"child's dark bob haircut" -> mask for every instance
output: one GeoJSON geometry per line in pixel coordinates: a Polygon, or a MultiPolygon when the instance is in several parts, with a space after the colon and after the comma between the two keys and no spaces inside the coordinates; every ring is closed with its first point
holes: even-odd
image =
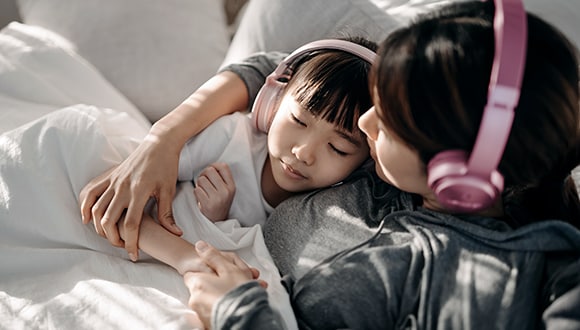
{"type": "MultiPolygon", "coordinates": [[[[372,64],[356,55],[340,50],[329,50],[315,51],[300,59],[295,71],[286,88],[285,93],[291,93],[298,104],[318,118],[323,119],[339,127],[348,132],[356,132],[358,128],[357,123],[360,116],[373,106],[369,90],[368,78],[372,64]]],[[[378,45],[361,38],[349,38],[348,40],[375,51],[378,45]]]]}

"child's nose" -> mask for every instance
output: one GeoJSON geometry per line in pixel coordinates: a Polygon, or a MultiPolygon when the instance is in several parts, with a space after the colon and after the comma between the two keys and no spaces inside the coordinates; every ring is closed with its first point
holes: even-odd
{"type": "Polygon", "coordinates": [[[298,144],[293,147],[292,152],[298,160],[306,164],[307,165],[311,165],[314,163],[315,157],[315,149],[311,144],[307,143],[302,143],[304,144],[298,144]]]}

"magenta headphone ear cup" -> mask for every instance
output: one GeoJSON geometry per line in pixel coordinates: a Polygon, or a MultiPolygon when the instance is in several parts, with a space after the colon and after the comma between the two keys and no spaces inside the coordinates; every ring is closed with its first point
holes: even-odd
{"type": "Polygon", "coordinates": [[[488,179],[474,174],[468,174],[468,168],[467,166],[468,156],[466,152],[461,150],[448,150],[435,155],[428,165],[428,184],[435,194],[438,200],[443,206],[449,210],[457,212],[472,212],[490,207],[498,197],[503,189],[503,179],[498,171],[494,171],[488,179]]]}
{"type": "Polygon", "coordinates": [[[311,42],[297,49],[283,60],[277,67],[272,74],[267,77],[264,85],[260,90],[257,96],[252,109],[252,114],[255,127],[261,131],[267,133],[274,118],[281,95],[295,68],[295,62],[303,56],[317,50],[326,49],[333,49],[345,51],[357,56],[369,63],[373,63],[376,55],[373,51],[365,47],[349,41],[334,39],[324,39],[311,42]]]}
{"type": "Polygon", "coordinates": [[[428,163],[428,183],[442,206],[452,211],[465,212],[475,212],[491,206],[500,195],[504,187],[504,179],[497,169],[506,146],[512,126],[516,106],[518,105],[526,60],[527,38],[527,18],[523,0],[495,0],[494,29],[495,49],[488,91],[488,99],[482,117],[476,140],[470,154],[460,150],[450,150],[439,153],[428,163]]]}
{"type": "Polygon", "coordinates": [[[258,93],[254,102],[252,113],[254,125],[261,132],[268,133],[270,127],[276,112],[278,102],[283,90],[287,84],[286,82],[280,81],[283,77],[273,75],[267,76],[267,78],[265,83],[258,93]]]}

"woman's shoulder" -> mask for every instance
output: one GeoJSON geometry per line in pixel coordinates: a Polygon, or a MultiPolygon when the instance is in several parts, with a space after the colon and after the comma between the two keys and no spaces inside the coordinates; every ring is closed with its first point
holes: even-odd
{"type": "Polygon", "coordinates": [[[382,219],[397,205],[406,201],[404,194],[395,188],[386,184],[378,179],[371,173],[367,173],[352,178],[336,186],[298,195],[284,201],[272,212],[263,228],[267,246],[282,274],[294,273],[299,277],[317,263],[338,252],[361,243],[373,235],[382,219]]]}

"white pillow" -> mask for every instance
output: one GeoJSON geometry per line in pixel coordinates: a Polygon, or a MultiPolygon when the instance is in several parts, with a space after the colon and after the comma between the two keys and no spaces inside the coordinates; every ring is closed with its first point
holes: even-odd
{"type": "Polygon", "coordinates": [[[79,54],[93,64],[111,83],[143,112],[149,120],[155,121],[171,110],[216,72],[226,53],[229,43],[228,33],[221,1],[210,0],[18,0],[23,23],[44,27],[61,35],[75,45],[79,54]]]}
{"type": "Polygon", "coordinates": [[[550,23],[557,28],[567,36],[567,38],[575,44],[577,48],[580,48],[580,1],[576,0],[524,0],[524,4],[527,10],[535,14],[539,17],[550,23]]]}
{"type": "MultiPolygon", "coordinates": [[[[524,0],[524,6],[529,12],[533,13],[553,25],[566,35],[577,47],[580,47],[580,35],[578,32],[580,29],[580,1],[576,0],[524,0]]],[[[376,5],[390,15],[402,21],[405,21],[419,14],[437,7],[441,5],[464,0],[368,0],[376,5]]]]}
{"type": "Polygon", "coordinates": [[[379,41],[400,24],[398,20],[386,13],[368,0],[316,0],[251,0],[248,4],[224,61],[224,65],[240,60],[253,53],[260,51],[291,51],[308,42],[319,39],[349,35],[366,37],[374,41],[379,41]]]}
{"type": "MultiPolygon", "coordinates": [[[[249,4],[226,56],[223,65],[239,60],[255,52],[272,50],[291,51],[303,44],[316,39],[339,36],[341,32],[364,36],[372,40],[379,42],[396,27],[406,23],[417,15],[442,5],[461,0],[319,0],[315,1],[305,0],[286,1],[282,0],[252,0],[249,4]]],[[[580,1],[576,0],[523,0],[526,8],[559,28],[579,47],[580,40],[580,1]]]]}

